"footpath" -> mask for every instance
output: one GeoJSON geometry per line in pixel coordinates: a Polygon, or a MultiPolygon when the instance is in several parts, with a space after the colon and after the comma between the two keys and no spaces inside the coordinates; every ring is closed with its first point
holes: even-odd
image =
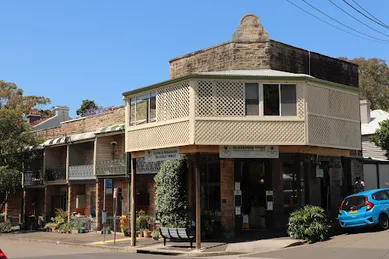
{"type": "Polygon", "coordinates": [[[162,240],[154,240],[151,238],[137,238],[136,247],[131,247],[131,238],[119,233],[114,242],[114,234],[105,235],[105,242],[104,235],[94,232],[82,234],[65,234],[49,232],[32,232],[28,233],[16,233],[0,235],[0,239],[4,238],[23,241],[52,243],[54,245],[65,245],[91,247],[119,252],[145,253],[175,255],[183,255],[197,257],[203,257],[240,254],[257,253],[279,250],[288,247],[305,244],[299,240],[294,240],[287,237],[280,237],[263,239],[252,241],[246,241],[242,240],[229,242],[206,241],[202,242],[202,249],[198,250],[190,247],[189,243],[181,243],[167,242],[165,247],[162,240]]]}

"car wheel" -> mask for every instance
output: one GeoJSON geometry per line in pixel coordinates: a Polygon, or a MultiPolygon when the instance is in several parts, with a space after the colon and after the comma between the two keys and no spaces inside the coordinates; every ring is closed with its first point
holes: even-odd
{"type": "Polygon", "coordinates": [[[379,228],[382,230],[387,230],[389,227],[389,220],[387,215],[385,214],[381,214],[379,218],[379,228]]]}

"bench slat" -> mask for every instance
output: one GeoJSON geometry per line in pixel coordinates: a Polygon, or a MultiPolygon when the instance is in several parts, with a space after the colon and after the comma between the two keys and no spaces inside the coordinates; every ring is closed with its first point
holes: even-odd
{"type": "Polygon", "coordinates": [[[175,239],[180,239],[179,234],[178,236],[177,229],[175,228],[169,228],[169,232],[171,237],[175,239]]]}

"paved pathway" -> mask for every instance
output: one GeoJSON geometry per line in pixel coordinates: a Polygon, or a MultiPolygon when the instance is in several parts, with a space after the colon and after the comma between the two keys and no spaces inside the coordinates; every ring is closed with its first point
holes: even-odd
{"type": "Polygon", "coordinates": [[[259,253],[249,255],[245,255],[242,257],[261,258],[294,259],[302,258],[329,259],[327,258],[336,259],[389,259],[389,229],[388,231],[378,232],[374,231],[370,232],[363,232],[356,234],[338,236],[331,240],[326,242],[285,249],[271,252],[259,253]]]}

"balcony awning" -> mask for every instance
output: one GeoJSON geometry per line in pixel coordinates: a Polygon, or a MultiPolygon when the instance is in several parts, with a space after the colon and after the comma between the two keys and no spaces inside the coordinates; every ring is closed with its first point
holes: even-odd
{"type": "Polygon", "coordinates": [[[103,134],[116,132],[120,131],[124,131],[125,127],[125,125],[123,124],[116,124],[118,125],[113,125],[105,127],[99,129],[94,133],[99,134],[103,134]]]}
{"type": "Polygon", "coordinates": [[[85,141],[83,140],[94,139],[95,137],[95,133],[93,132],[88,132],[84,133],[71,135],[67,138],[69,138],[68,141],[70,142],[85,141]]]}
{"type": "Polygon", "coordinates": [[[45,146],[58,145],[67,143],[66,142],[66,136],[63,136],[58,138],[46,140],[43,144],[45,146]]]}

